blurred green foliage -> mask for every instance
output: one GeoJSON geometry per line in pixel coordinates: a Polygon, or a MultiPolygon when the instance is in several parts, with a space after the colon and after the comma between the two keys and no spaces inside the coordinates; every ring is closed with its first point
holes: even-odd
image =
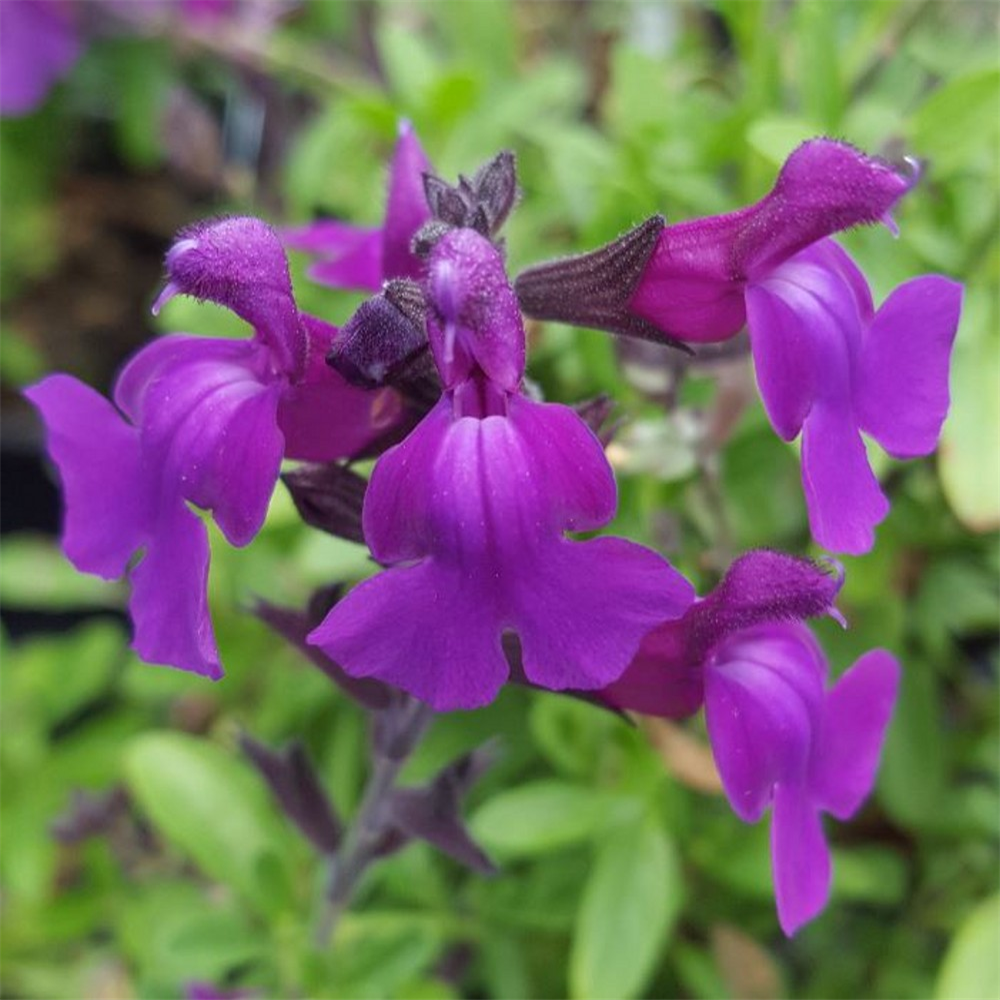
{"type": "MultiPolygon", "coordinates": [[[[895,282],[935,269],[966,282],[966,306],[955,355],[953,406],[936,460],[878,466],[894,504],[871,555],[849,560],[841,607],[852,627],[817,626],[836,672],[876,644],[896,652],[906,671],[876,796],[855,822],[835,828],[835,893],[827,913],[789,942],[776,929],[765,826],[747,828],[648,732],[570,699],[510,689],[485,710],[440,717],[404,776],[414,782],[494,734],[505,754],[472,794],[472,828],[504,868],[498,879],[475,877],[419,844],[373,868],[328,952],[311,944],[323,873],[235,747],[241,729],[269,742],[304,738],[339,808],[350,816],[365,780],[366,722],[357,708],[243,610],[254,595],[300,605],[315,586],[372,572],[365,550],[303,529],[280,487],[265,531],[243,552],[214,543],[210,596],[228,677],[218,685],[141,664],[126,650],[122,587],[76,576],[45,539],[5,540],[0,595],[8,609],[88,609],[102,614],[66,634],[3,643],[3,992],[21,997],[178,996],[191,979],[247,986],[266,996],[409,997],[972,997],[997,996],[998,766],[997,642],[1000,419],[997,214],[999,76],[995,5],[904,0],[676,3],[432,3],[310,4],[242,59],[271,84],[308,96],[311,110],[291,137],[278,191],[289,223],[328,213],[371,224],[381,218],[385,162],[400,115],[411,119],[438,169],[448,178],[506,146],[516,150],[524,199],[506,230],[511,268],[603,242],[656,210],[674,219],[732,209],[764,193],[786,153],[803,138],[826,132],[878,153],[926,159],[925,181],[899,208],[900,240],[873,229],[844,236],[881,298],[895,282]],[[48,832],[76,789],[104,790],[123,783],[132,804],[107,835],[61,846],[48,832]],[[367,30],[380,76],[358,55],[367,30]]],[[[684,422],[641,394],[604,334],[555,327],[535,332],[529,373],[556,400],[609,392],[671,460],[649,459],[624,431],[618,532],[660,546],[703,589],[729,554],[755,544],[809,552],[795,453],[771,434],[755,402],[730,435],[713,471],[697,460],[684,422]]],[[[68,165],[56,137],[65,124],[94,117],[110,124],[125,171],[159,170],[163,157],[154,110],[172,79],[186,73],[213,99],[233,84],[203,53],[193,69],[153,38],[95,43],[71,82],[33,118],[2,124],[3,294],[11,299],[52,267],[60,224],[55,196],[68,165]]],[[[174,300],[161,316],[162,329],[241,334],[220,311],[174,300]]],[[[5,385],[34,379],[45,362],[25,331],[4,326],[5,385]]],[[[359,297],[308,286],[295,261],[300,306],[339,323],[359,297]]],[[[684,387],[681,413],[695,422],[712,412],[723,382],[711,371],[684,387]]],[[[686,744],[706,781],[703,735],[690,725],[686,744]]],[[[210,210],[265,210],[234,192],[210,210]]]]}

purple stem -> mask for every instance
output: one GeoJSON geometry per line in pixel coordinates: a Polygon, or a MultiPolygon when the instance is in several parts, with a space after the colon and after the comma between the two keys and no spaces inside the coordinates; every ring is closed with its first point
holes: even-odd
{"type": "Polygon", "coordinates": [[[391,794],[399,773],[420,742],[434,714],[429,706],[412,698],[399,712],[391,754],[380,751],[376,743],[373,764],[357,815],[346,833],[340,850],[329,858],[322,910],[316,929],[316,944],[319,949],[328,946],[342,915],[348,907],[364,872],[378,855],[378,849],[390,827],[388,812],[391,794]]]}

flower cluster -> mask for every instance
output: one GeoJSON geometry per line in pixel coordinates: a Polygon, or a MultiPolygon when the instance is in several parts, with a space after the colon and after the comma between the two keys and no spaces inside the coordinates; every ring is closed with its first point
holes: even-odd
{"type": "Polygon", "coordinates": [[[504,152],[453,186],[435,175],[411,128],[403,126],[391,164],[386,221],[376,229],[324,221],[284,233],[287,245],[317,254],[316,280],[375,292],[339,330],[297,309],[279,235],[250,217],[212,220],[183,231],[166,257],[168,283],[156,305],[179,293],[220,303],[254,329],[245,342],[170,335],[143,349],[120,374],[111,403],[69,376],[53,375],[27,391],[44,419],[66,498],[64,549],[77,568],[106,577],[130,574],[136,649],[143,658],[216,677],[222,674],[207,609],[208,541],[194,506],[209,512],[230,544],[246,545],[260,529],[283,459],[310,463],[284,477],[308,523],[365,541],[381,568],[295,634],[344,683],[405,692],[439,711],[476,708],[492,700],[507,680],[582,696],[616,710],[682,718],[704,709],[709,738],[728,798],[738,817],[753,823],[770,807],[776,895],[781,926],[790,934],[825,905],[832,876],[819,814],[845,819],[858,809],[872,786],[898,683],[899,665],[885,650],[870,651],[830,687],[826,660],[803,620],[833,614],[842,570],[769,551],[746,552],[704,598],[660,554],[620,537],[572,537],[605,529],[617,513],[616,483],[601,441],[584,411],[541,399],[527,381],[524,315],[577,323],[685,347],[730,338],[747,326],[762,400],[777,434],[790,441],[801,433],[804,489],[814,540],[833,552],[864,553],[889,506],[866,459],[862,431],[898,458],[931,452],[948,406],[947,370],[960,307],[960,286],[940,276],[919,277],[896,289],[877,310],[862,273],[830,235],[852,225],[883,221],[917,178],[834,140],[816,139],[794,151],[765,199],[733,214],[667,226],[659,215],[591,253],[537,265],[509,281],[500,232],[518,197],[513,155],[504,152]],[[348,466],[359,455],[378,457],[367,485],[348,466]]]}

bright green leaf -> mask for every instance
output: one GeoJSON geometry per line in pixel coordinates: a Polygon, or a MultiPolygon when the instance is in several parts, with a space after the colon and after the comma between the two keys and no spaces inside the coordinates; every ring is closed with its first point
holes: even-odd
{"type": "Polygon", "coordinates": [[[985,532],[1000,528],[1000,392],[998,388],[997,359],[1000,355],[1000,341],[995,334],[996,306],[970,294],[954,352],[951,377],[952,401],[950,413],[943,429],[939,451],[939,468],[944,491],[950,505],[962,523],[974,531],[985,532]]]}
{"type": "Polygon", "coordinates": [[[570,995],[578,1000],[597,1000],[610,997],[627,998],[640,995],[659,960],[682,903],[682,877],[674,846],[659,826],[648,819],[635,826],[616,830],[601,847],[586,885],[573,940],[569,967],[570,995]]]}
{"type": "Polygon", "coordinates": [[[584,840],[593,835],[607,820],[609,801],[607,794],[582,786],[555,781],[538,781],[514,788],[490,799],[472,817],[471,826],[473,834],[486,849],[505,854],[535,854],[584,840]]]}
{"type": "Polygon", "coordinates": [[[935,993],[937,1000],[986,1000],[1000,996],[1000,953],[997,948],[1000,937],[1000,896],[993,896],[976,907],[959,927],[955,934],[939,971],[935,993]]]}
{"type": "Polygon", "coordinates": [[[22,533],[4,537],[3,559],[0,563],[0,600],[5,606],[53,611],[73,609],[115,607],[123,604],[123,592],[120,586],[81,573],[72,566],[49,537],[22,533]]]}
{"type": "Polygon", "coordinates": [[[247,766],[212,743],[177,733],[149,733],[138,738],[126,753],[125,768],[128,786],[159,832],[199,865],[207,875],[233,887],[262,912],[273,913],[288,901],[272,895],[273,878],[263,882],[259,873],[269,855],[282,859],[288,846],[274,808],[261,783],[257,782],[247,766]]]}
{"type": "Polygon", "coordinates": [[[903,672],[898,702],[889,729],[878,786],[882,800],[890,814],[900,823],[915,826],[932,825],[942,818],[940,807],[946,784],[946,756],[941,733],[940,702],[936,676],[926,663],[910,660],[903,672]]]}
{"type": "Polygon", "coordinates": [[[1000,69],[980,70],[956,77],[931,94],[914,115],[910,123],[909,134],[916,154],[930,159],[935,178],[965,168],[981,153],[991,154],[995,145],[995,137],[1000,120],[997,113],[1000,106],[1000,69]]]}

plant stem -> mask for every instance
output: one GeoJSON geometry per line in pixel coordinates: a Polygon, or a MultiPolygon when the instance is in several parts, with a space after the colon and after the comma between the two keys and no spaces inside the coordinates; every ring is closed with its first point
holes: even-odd
{"type": "Polygon", "coordinates": [[[362,876],[376,856],[380,841],[389,829],[388,810],[392,791],[399,773],[420,742],[433,715],[432,709],[412,699],[399,709],[394,728],[399,733],[391,754],[375,752],[373,764],[357,814],[336,854],[329,858],[322,912],[316,929],[316,946],[322,949],[329,944],[342,915],[349,905],[362,876]]]}

